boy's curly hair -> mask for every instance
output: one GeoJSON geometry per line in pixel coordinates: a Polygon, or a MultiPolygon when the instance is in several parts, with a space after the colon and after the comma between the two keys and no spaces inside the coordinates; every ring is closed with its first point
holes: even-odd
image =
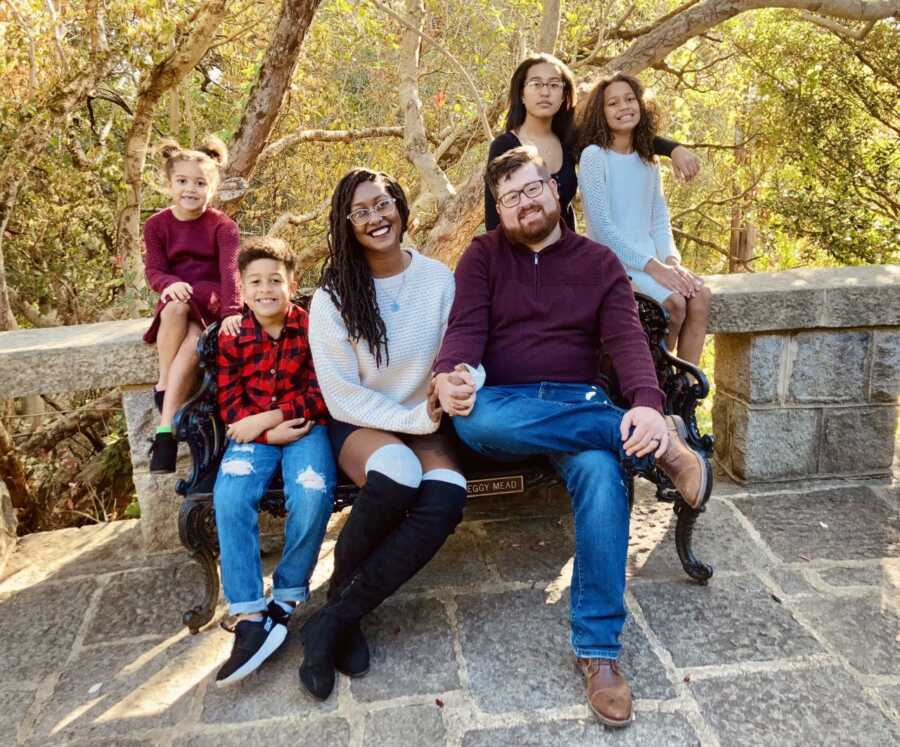
{"type": "Polygon", "coordinates": [[[248,237],[242,241],[237,260],[239,272],[243,274],[249,264],[260,259],[271,259],[284,265],[288,275],[293,275],[296,263],[295,256],[284,240],[274,237],[266,236],[248,237]]]}
{"type": "Polygon", "coordinates": [[[575,143],[575,153],[577,159],[588,145],[596,144],[602,147],[609,147],[613,141],[613,135],[607,123],[604,108],[605,91],[613,82],[624,82],[630,86],[638,101],[641,119],[632,134],[632,142],[634,149],[643,161],[650,163],[655,162],[653,143],[659,129],[659,116],[655,103],[645,95],[645,89],[637,78],[620,72],[601,79],[592,90],[585,101],[578,107],[575,143]]]}

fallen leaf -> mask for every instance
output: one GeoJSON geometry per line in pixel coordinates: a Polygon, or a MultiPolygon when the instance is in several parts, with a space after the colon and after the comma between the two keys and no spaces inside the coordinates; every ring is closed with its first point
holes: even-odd
{"type": "Polygon", "coordinates": [[[435,698],[435,703],[438,708],[443,708],[444,706],[444,702],[439,698],[435,698]]]}
{"type": "Polygon", "coordinates": [[[809,558],[806,556],[802,554],[798,554],[798,557],[803,560],[805,561],[809,561],[809,558]]]}
{"type": "Polygon", "coordinates": [[[684,676],[683,681],[685,683],[690,683],[691,679],[690,675],[689,674],[684,676]]]}

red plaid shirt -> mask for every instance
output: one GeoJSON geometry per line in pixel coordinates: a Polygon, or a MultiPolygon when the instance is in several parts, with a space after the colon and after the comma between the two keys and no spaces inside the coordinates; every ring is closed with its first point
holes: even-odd
{"type": "MultiPolygon", "coordinates": [[[[308,341],[308,314],[301,308],[291,303],[286,315],[281,336],[275,341],[260,325],[250,310],[244,307],[240,331],[237,336],[223,336],[219,339],[217,365],[218,404],[223,421],[228,425],[246,417],[279,408],[282,412],[285,420],[302,417],[320,424],[325,424],[327,411],[315,374],[308,341]]],[[[265,442],[264,433],[258,440],[265,442]]]]}

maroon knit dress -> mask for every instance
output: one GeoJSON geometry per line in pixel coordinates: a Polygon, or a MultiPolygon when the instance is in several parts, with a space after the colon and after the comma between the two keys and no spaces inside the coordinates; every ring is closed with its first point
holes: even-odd
{"type": "MultiPolygon", "coordinates": [[[[221,211],[209,208],[198,218],[188,221],[178,220],[169,207],[154,215],[144,223],[144,237],[146,249],[145,274],[148,284],[155,292],[160,293],[170,284],[180,281],[190,284],[193,289],[190,305],[190,318],[205,327],[212,322],[241,311],[237,266],[239,231],[236,223],[221,211]]],[[[160,299],[155,309],[153,322],[144,337],[146,343],[155,343],[160,321],[160,311],[167,304],[160,299]]]]}

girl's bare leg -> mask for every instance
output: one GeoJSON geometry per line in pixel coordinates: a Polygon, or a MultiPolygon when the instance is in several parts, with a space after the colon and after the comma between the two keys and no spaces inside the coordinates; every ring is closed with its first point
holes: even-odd
{"type": "Polygon", "coordinates": [[[711,300],[711,294],[707,286],[702,286],[698,291],[695,296],[687,301],[687,313],[679,335],[677,353],[680,358],[696,365],[699,364],[705,339],[706,330],[708,325],[711,300]]]}
{"type": "Polygon", "coordinates": [[[160,422],[160,427],[169,427],[176,412],[186,400],[194,385],[199,361],[196,351],[197,342],[202,331],[200,325],[195,322],[191,321],[188,326],[187,332],[171,365],[166,390],[160,422]]]}
{"type": "Polygon", "coordinates": [[[669,328],[669,333],[666,340],[667,347],[669,351],[674,353],[678,345],[679,337],[683,325],[685,321],[687,310],[687,302],[684,296],[679,293],[674,292],[665,299],[662,305],[670,313],[669,328]]]}
{"type": "Polygon", "coordinates": [[[161,391],[166,389],[172,364],[187,333],[189,320],[188,316],[189,305],[179,301],[169,301],[160,312],[160,323],[157,333],[157,345],[159,360],[159,375],[156,389],[161,391]]]}

